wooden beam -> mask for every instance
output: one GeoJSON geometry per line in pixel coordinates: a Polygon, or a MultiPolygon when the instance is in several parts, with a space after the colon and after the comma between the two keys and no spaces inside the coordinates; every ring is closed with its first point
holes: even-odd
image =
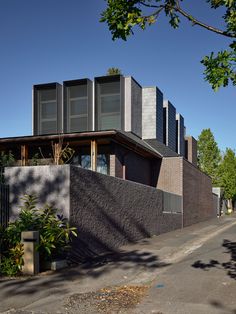
{"type": "Polygon", "coordinates": [[[28,164],[28,145],[21,145],[21,166],[27,166],[28,164]]]}
{"type": "Polygon", "coordinates": [[[91,170],[96,171],[97,171],[97,142],[96,140],[92,140],[91,143],[91,170]]]}

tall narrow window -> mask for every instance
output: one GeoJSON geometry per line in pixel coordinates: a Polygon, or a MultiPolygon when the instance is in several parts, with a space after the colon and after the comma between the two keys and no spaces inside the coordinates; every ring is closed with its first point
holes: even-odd
{"type": "Polygon", "coordinates": [[[44,134],[57,133],[57,110],[56,89],[47,89],[45,90],[39,90],[38,93],[38,102],[39,106],[38,107],[39,113],[38,115],[39,119],[38,123],[39,127],[39,132],[40,134],[44,134]]]}
{"type": "Polygon", "coordinates": [[[68,112],[68,130],[71,132],[76,132],[87,131],[88,129],[88,104],[87,89],[87,85],[82,85],[80,86],[74,86],[68,87],[67,104],[68,104],[67,108],[68,112]]]}
{"type": "Polygon", "coordinates": [[[97,120],[97,128],[98,130],[121,129],[121,108],[120,85],[120,80],[116,81],[109,82],[97,82],[96,94],[97,120]]]}
{"type": "Polygon", "coordinates": [[[77,132],[92,131],[92,82],[87,79],[83,79],[79,80],[65,81],[64,84],[64,132],[77,132]]]}
{"type": "Polygon", "coordinates": [[[56,83],[50,83],[35,85],[33,87],[33,134],[35,135],[52,134],[56,134],[62,132],[62,92],[61,85],[55,82],[56,83]]]}

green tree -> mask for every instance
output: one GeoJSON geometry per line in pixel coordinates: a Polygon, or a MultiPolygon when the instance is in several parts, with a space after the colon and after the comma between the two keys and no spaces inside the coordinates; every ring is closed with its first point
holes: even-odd
{"type": "Polygon", "coordinates": [[[121,70],[119,68],[111,67],[112,68],[108,68],[107,73],[107,75],[117,75],[121,74],[121,70]]]}
{"type": "Polygon", "coordinates": [[[107,23],[113,40],[119,38],[126,40],[129,35],[133,34],[134,27],[137,26],[144,30],[148,26],[157,22],[161,13],[165,14],[169,20],[171,27],[178,28],[180,23],[180,17],[186,18],[193,26],[196,25],[201,27],[209,31],[231,39],[228,49],[216,53],[212,52],[210,55],[203,58],[202,62],[205,67],[205,78],[211,85],[214,90],[216,90],[222,86],[227,86],[229,82],[236,86],[236,74],[235,70],[236,60],[236,41],[234,40],[236,37],[236,0],[204,0],[209,3],[212,9],[224,9],[224,14],[222,17],[222,24],[225,25],[225,29],[220,29],[201,21],[188,12],[183,9],[182,4],[185,0],[107,0],[107,9],[102,13],[100,21],[107,23]]]}
{"type": "Polygon", "coordinates": [[[236,158],[235,153],[232,149],[228,148],[227,148],[222,161],[219,168],[219,178],[220,186],[224,187],[225,198],[229,200],[229,206],[232,210],[232,203],[236,198],[236,158]]]}
{"type": "Polygon", "coordinates": [[[214,136],[210,129],[203,129],[201,133],[198,138],[198,165],[201,170],[207,174],[212,178],[213,185],[217,185],[218,183],[218,171],[219,165],[221,158],[220,151],[216,142],[214,138],[214,136]]]}

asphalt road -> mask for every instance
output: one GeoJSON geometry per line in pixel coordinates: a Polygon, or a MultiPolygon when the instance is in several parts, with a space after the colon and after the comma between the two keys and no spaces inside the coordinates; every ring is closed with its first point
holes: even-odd
{"type": "Polygon", "coordinates": [[[236,227],[233,226],[207,241],[201,246],[192,252],[185,258],[173,264],[157,275],[153,282],[149,295],[133,312],[139,313],[188,314],[209,314],[213,313],[220,314],[231,314],[236,313],[236,227]]]}
{"type": "Polygon", "coordinates": [[[48,273],[33,277],[13,279],[0,279],[0,313],[29,314],[33,313],[37,314],[46,313],[91,314],[104,313],[108,314],[117,313],[129,313],[196,314],[236,314],[236,215],[207,221],[179,230],[140,241],[122,248],[119,252],[110,256],[103,257],[91,264],[83,265],[53,273],[48,273]]]}

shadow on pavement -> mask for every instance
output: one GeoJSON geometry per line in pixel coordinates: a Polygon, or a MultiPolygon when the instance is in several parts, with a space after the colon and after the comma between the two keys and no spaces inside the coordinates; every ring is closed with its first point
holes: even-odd
{"type": "Polygon", "coordinates": [[[219,300],[215,301],[217,300],[212,300],[210,303],[211,305],[217,309],[222,309],[220,310],[224,311],[224,314],[227,310],[227,312],[232,314],[236,314],[236,309],[231,309],[224,305],[222,305],[224,304],[218,301],[219,300]]]}
{"type": "Polygon", "coordinates": [[[226,239],[224,239],[223,242],[222,247],[223,247],[227,250],[223,253],[227,253],[230,254],[230,258],[228,262],[220,263],[219,261],[215,260],[211,260],[207,263],[202,262],[204,261],[198,260],[192,264],[192,267],[201,269],[205,271],[207,271],[212,268],[215,268],[224,269],[227,271],[227,275],[231,278],[236,280],[236,243],[226,239]]]}
{"type": "MultiPolygon", "coordinates": [[[[26,277],[20,277],[17,279],[0,279],[0,301],[7,297],[10,297],[18,295],[26,296],[43,293],[44,294],[50,290],[50,294],[62,294],[68,292],[65,283],[68,282],[78,281],[78,285],[83,284],[81,280],[90,278],[97,279],[103,275],[112,276],[111,272],[115,270],[121,271],[122,275],[128,274],[128,270],[135,271],[154,271],[155,269],[169,266],[171,264],[164,263],[159,260],[158,256],[151,254],[153,253],[142,251],[135,250],[127,252],[122,251],[101,256],[83,264],[52,273],[48,273],[37,276],[25,278],[26,277]]],[[[112,283],[112,277],[111,278],[112,283]]]]}

